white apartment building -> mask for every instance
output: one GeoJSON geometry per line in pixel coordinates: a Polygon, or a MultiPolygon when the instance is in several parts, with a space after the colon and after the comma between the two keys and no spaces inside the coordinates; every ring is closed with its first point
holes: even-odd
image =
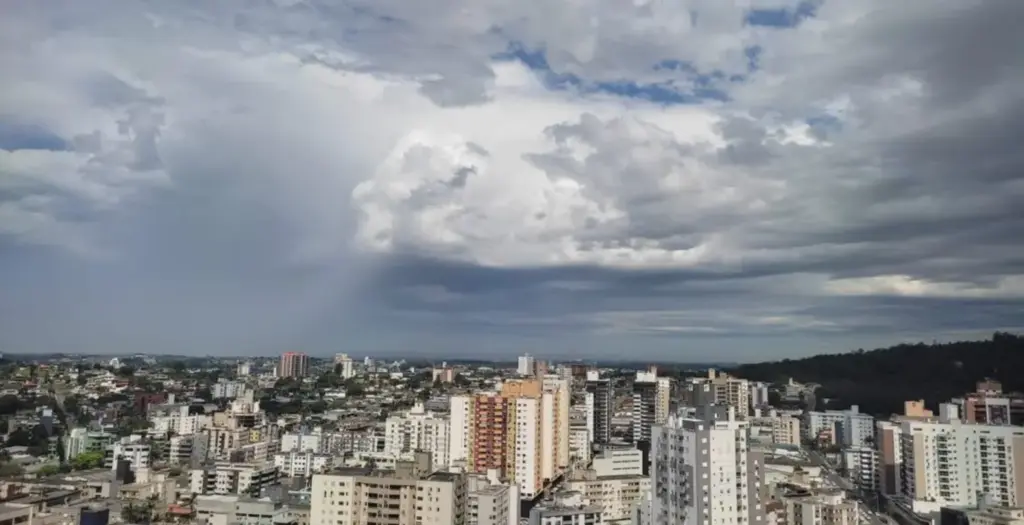
{"type": "Polygon", "coordinates": [[[196,435],[190,435],[172,436],[169,441],[167,460],[169,464],[178,465],[190,465],[194,459],[197,462],[203,462],[208,458],[207,439],[205,435],[198,434],[196,435]]]}
{"type": "Polygon", "coordinates": [[[147,469],[150,465],[151,449],[150,445],[141,441],[141,436],[134,435],[123,438],[119,441],[109,445],[104,460],[105,467],[115,471],[119,460],[125,460],[129,461],[131,470],[147,469]]]}
{"type": "Polygon", "coordinates": [[[212,385],[211,390],[211,394],[214,399],[235,399],[243,396],[246,390],[245,384],[241,382],[223,380],[223,379],[212,385]]]}
{"type": "Polygon", "coordinates": [[[440,472],[425,474],[416,471],[384,472],[361,468],[353,468],[334,474],[318,474],[313,476],[309,525],[361,525],[369,523],[386,523],[390,525],[467,525],[466,515],[467,500],[465,475],[440,472]]]}
{"type": "Polygon", "coordinates": [[[767,406],[770,404],[769,399],[769,395],[768,384],[763,382],[753,382],[749,384],[750,404],[751,409],[767,406]]]}
{"type": "Polygon", "coordinates": [[[861,489],[870,491],[879,490],[879,460],[877,450],[871,447],[852,447],[843,450],[842,456],[846,477],[851,480],[861,489]]]}
{"type": "Polygon", "coordinates": [[[569,429],[570,425],[570,382],[558,376],[549,375],[542,378],[542,390],[546,398],[550,396],[551,402],[545,401],[545,411],[543,415],[542,440],[546,447],[550,445],[555,454],[547,454],[550,458],[549,464],[544,468],[545,477],[553,478],[559,472],[567,468],[570,463],[569,429]]]}
{"type": "Polygon", "coordinates": [[[470,396],[451,396],[450,400],[449,423],[449,448],[448,459],[449,463],[462,462],[466,461],[469,450],[470,428],[472,400],[470,396]]]}
{"type": "Polygon", "coordinates": [[[353,360],[346,354],[342,353],[335,355],[334,360],[335,365],[340,365],[340,374],[343,379],[348,379],[355,376],[355,369],[353,360]]]}
{"type": "Polygon", "coordinates": [[[782,415],[771,418],[771,424],[772,440],[773,444],[800,447],[802,438],[800,418],[793,416],[785,415],[782,415]]]}
{"type": "Polygon", "coordinates": [[[515,437],[515,457],[511,458],[514,466],[510,473],[513,479],[519,488],[520,494],[523,499],[531,499],[539,493],[543,487],[542,464],[543,455],[554,453],[551,449],[545,450],[541,448],[542,424],[542,398],[526,397],[519,397],[514,399],[515,437]]]}
{"type": "Polygon", "coordinates": [[[286,433],[281,438],[281,452],[306,452],[306,451],[319,453],[323,450],[322,435],[318,433],[286,433]]]}
{"type": "Polygon", "coordinates": [[[637,476],[643,474],[643,455],[639,449],[631,448],[606,448],[593,457],[591,468],[598,477],[625,476],[637,476]]]}
{"type": "Polygon", "coordinates": [[[262,488],[277,483],[279,476],[278,467],[267,464],[251,464],[219,462],[214,465],[203,468],[193,469],[189,472],[190,492],[194,494],[258,494],[262,488]]]}
{"type": "Polygon", "coordinates": [[[570,427],[570,433],[569,437],[570,447],[570,456],[580,462],[587,463],[591,457],[591,448],[590,433],[584,425],[570,427]]]}
{"type": "Polygon", "coordinates": [[[1024,506],[1021,496],[1024,492],[1024,469],[1020,468],[1024,460],[1024,427],[934,421],[906,420],[901,423],[899,436],[901,448],[900,483],[903,496],[912,503],[915,512],[924,513],[938,510],[940,506],[976,507],[979,503],[979,494],[986,494],[992,503],[1007,507],[1024,506]]]}
{"type": "Polygon", "coordinates": [[[858,406],[854,405],[848,410],[812,411],[806,412],[806,423],[804,427],[805,437],[814,438],[823,432],[831,433],[835,442],[843,447],[861,447],[870,446],[874,439],[875,420],[871,415],[860,413],[858,406]]]}
{"type": "Polygon", "coordinates": [[[651,480],[649,476],[645,476],[640,473],[633,475],[615,475],[599,476],[592,470],[574,471],[573,475],[565,482],[563,488],[568,491],[579,493],[584,501],[601,508],[601,519],[606,522],[624,523],[630,519],[635,508],[640,505],[647,505],[646,499],[651,490],[651,480]]]}
{"type": "Polygon", "coordinates": [[[535,358],[528,354],[519,357],[517,365],[517,373],[522,376],[532,376],[535,372],[535,358]]]}
{"type": "Polygon", "coordinates": [[[302,452],[295,451],[278,453],[273,456],[273,463],[279,470],[282,476],[293,477],[297,476],[306,477],[325,471],[332,465],[332,457],[328,454],[323,454],[306,451],[302,452]]]}
{"type": "Polygon", "coordinates": [[[149,419],[154,433],[184,436],[193,435],[212,424],[212,419],[209,415],[197,414],[189,415],[189,405],[172,405],[165,408],[152,411],[149,419]]]}
{"type": "Polygon", "coordinates": [[[840,492],[836,494],[811,494],[789,495],[781,497],[782,502],[785,506],[785,525],[859,525],[857,501],[846,500],[840,492]]]}
{"type": "Polygon", "coordinates": [[[496,479],[481,475],[470,475],[467,479],[467,525],[519,525],[520,515],[520,503],[517,486],[499,483],[496,479]]]}
{"type": "Polygon", "coordinates": [[[564,497],[556,496],[555,501],[542,503],[531,510],[528,521],[528,525],[599,525],[604,523],[601,507],[590,504],[583,500],[582,496],[577,493],[569,493],[564,497]]]}
{"type": "Polygon", "coordinates": [[[403,414],[392,415],[387,419],[385,429],[385,453],[396,455],[421,451],[430,453],[432,462],[435,467],[447,467],[450,462],[450,421],[447,416],[425,411],[423,404],[416,404],[411,410],[403,414]]]}
{"type": "Polygon", "coordinates": [[[748,380],[732,377],[724,373],[720,374],[713,370],[709,370],[707,378],[689,378],[685,386],[686,394],[689,398],[688,403],[694,406],[700,406],[710,404],[733,406],[737,419],[748,419],[750,407],[750,385],[748,380]]]}
{"type": "Polygon", "coordinates": [[[651,456],[652,501],[651,520],[656,524],[703,525],[756,525],[764,522],[764,510],[759,496],[763,475],[763,459],[760,454],[750,451],[748,431],[745,422],[735,420],[735,411],[729,410],[725,418],[714,419],[708,414],[700,418],[670,417],[666,425],[654,426],[651,456]]]}

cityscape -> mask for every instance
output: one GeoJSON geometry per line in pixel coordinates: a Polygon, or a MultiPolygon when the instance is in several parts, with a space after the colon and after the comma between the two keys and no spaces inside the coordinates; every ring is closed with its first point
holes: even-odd
{"type": "Polygon", "coordinates": [[[1024,0],[0,0],[0,525],[1024,525],[1024,0]]]}
{"type": "MultiPolygon", "coordinates": [[[[0,520],[13,524],[196,523],[262,525],[450,524],[469,525],[632,524],[904,525],[981,523],[1019,525],[1024,501],[1024,394],[1009,390],[994,377],[979,377],[972,388],[937,403],[931,390],[919,386],[931,399],[887,399],[893,413],[869,413],[847,400],[829,398],[833,380],[825,373],[820,384],[788,377],[767,381],[740,376],[785,373],[824,357],[865,369],[864,359],[899,361],[901,352],[927,351],[940,356],[940,347],[915,345],[724,369],[685,365],[626,368],[594,363],[551,361],[525,353],[514,363],[456,363],[374,359],[340,354],[325,359],[290,350],[275,358],[186,358],[170,356],[5,356],[2,362],[3,445],[0,467],[0,520]]],[[[1010,363],[1024,352],[1024,338],[996,333],[992,340],[948,345],[958,353],[969,347],[984,367],[1000,353],[1010,363]]],[[[947,376],[948,384],[964,384],[964,377],[947,376]]],[[[904,373],[905,381],[917,386],[921,380],[904,373]]]]}

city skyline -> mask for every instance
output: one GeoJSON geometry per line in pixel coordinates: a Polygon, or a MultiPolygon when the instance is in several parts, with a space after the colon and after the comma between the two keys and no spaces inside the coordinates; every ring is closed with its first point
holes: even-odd
{"type": "Polygon", "coordinates": [[[522,2],[443,0],[426,10],[395,0],[371,3],[320,0],[196,5],[98,0],[85,6],[15,1],[0,20],[0,67],[6,86],[0,101],[0,352],[273,356],[293,350],[319,357],[344,352],[355,355],[512,359],[524,352],[551,359],[749,362],[889,346],[896,343],[987,339],[995,331],[1023,332],[1024,163],[1017,141],[1024,116],[1021,20],[1024,3],[764,1],[743,9],[727,2],[621,3],[585,0],[574,8],[522,2]]]}

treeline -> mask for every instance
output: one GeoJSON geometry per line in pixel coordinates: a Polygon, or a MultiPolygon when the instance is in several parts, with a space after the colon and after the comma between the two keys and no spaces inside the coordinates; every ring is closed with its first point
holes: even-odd
{"type": "Polygon", "coordinates": [[[741,365],[730,369],[734,375],[753,380],[783,383],[790,378],[802,383],[816,383],[822,386],[816,393],[819,410],[824,399],[829,401],[824,408],[837,409],[859,404],[861,411],[883,416],[901,412],[904,400],[924,399],[928,407],[936,409],[938,404],[974,391],[977,381],[990,377],[1001,382],[1005,391],[1024,391],[1024,337],[999,331],[989,340],[934,344],[905,344],[870,351],[860,350],[850,353],[821,355],[805,358],[741,365]]]}

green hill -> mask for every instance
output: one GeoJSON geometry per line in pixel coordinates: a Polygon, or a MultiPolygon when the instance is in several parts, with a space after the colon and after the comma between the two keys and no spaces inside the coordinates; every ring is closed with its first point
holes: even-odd
{"type": "MultiPolygon", "coordinates": [[[[995,333],[991,340],[933,344],[906,344],[869,351],[860,350],[850,353],[821,355],[805,358],[741,365],[733,368],[728,372],[747,379],[783,383],[790,377],[799,382],[820,384],[816,398],[830,398],[827,408],[844,408],[856,404],[864,412],[885,416],[901,412],[904,400],[924,399],[928,407],[934,409],[941,403],[974,390],[976,382],[987,377],[1001,381],[1004,391],[1024,391],[1024,337],[1006,333],[995,333]]],[[[819,400],[818,409],[823,408],[819,400]]]]}

